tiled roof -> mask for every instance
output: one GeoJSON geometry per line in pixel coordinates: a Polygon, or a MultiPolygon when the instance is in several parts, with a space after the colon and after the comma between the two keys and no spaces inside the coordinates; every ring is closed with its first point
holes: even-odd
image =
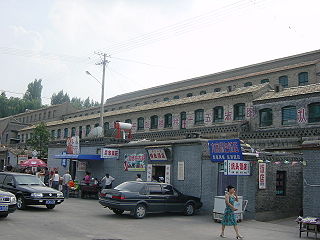
{"type": "MultiPolygon", "coordinates": [[[[230,92],[225,91],[203,94],[205,95],[200,95],[173,100],[160,102],[156,103],[148,104],[127,109],[117,110],[109,112],[105,112],[103,116],[106,117],[118,115],[127,113],[131,113],[150,110],[154,109],[167,107],[186,104],[217,99],[221,98],[234,96],[256,92],[264,88],[270,88],[268,84],[260,84],[247,87],[238,88],[230,92]]],[[[93,115],[84,116],[49,122],[46,123],[47,126],[51,126],[70,123],[82,121],[86,120],[97,119],[100,117],[100,114],[91,114],[93,115]]],[[[36,126],[31,126],[20,130],[20,131],[32,129],[36,126]]]]}
{"type": "Polygon", "coordinates": [[[260,97],[254,100],[254,102],[281,98],[307,94],[318,93],[320,92],[320,83],[316,83],[318,84],[311,84],[309,85],[296,87],[288,88],[283,89],[282,91],[276,92],[273,90],[270,91],[266,93],[260,97]]]}

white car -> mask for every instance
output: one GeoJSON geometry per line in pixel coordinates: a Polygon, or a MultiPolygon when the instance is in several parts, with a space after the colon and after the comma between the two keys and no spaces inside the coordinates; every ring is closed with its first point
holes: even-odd
{"type": "Polygon", "coordinates": [[[16,209],[17,208],[16,203],[16,199],[15,195],[9,192],[7,192],[0,190],[0,218],[3,218],[7,217],[9,213],[13,213],[16,209]]]}

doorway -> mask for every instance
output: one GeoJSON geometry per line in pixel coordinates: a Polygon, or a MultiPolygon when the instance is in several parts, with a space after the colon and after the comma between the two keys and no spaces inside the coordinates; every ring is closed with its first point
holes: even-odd
{"type": "Polygon", "coordinates": [[[152,167],[152,176],[156,178],[155,179],[159,182],[164,182],[165,180],[166,167],[163,165],[164,166],[154,165],[152,167]]]}
{"type": "Polygon", "coordinates": [[[73,180],[74,180],[76,176],[77,166],[77,160],[71,160],[70,158],[69,162],[70,160],[69,169],[70,175],[71,175],[73,180]]]}
{"type": "Polygon", "coordinates": [[[226,187],[229,185],[233,186],[237,188],[237,176],[232,176],[224,175],[224,165],[223,163],[219,163],[218,168],[219,166],[218,178],[217,195],[219,196],[223,196],[225,195],[226,187]]]}

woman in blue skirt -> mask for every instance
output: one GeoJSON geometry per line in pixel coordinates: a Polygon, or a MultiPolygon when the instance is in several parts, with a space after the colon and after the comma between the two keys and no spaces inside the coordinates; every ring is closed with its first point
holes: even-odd
{"type": "Polygon", "coordinates": [[[225,196],[225,200],[226,206],[223,218],[221,224],[222,222],[222,230],[220,236],[220,237],[225,238],[224,234],[225,226],[233,226],[235,230],[237,239],[243,239],[243,237],[239,234],[239,230],[238,230],[236,218],[234,212],[238,210],[234,206],[234,202],[237,201],[238,203],[238,196],[237,196],[235,188],[232,186],[228,186],[227,188],[227,192],[225,196]]]}

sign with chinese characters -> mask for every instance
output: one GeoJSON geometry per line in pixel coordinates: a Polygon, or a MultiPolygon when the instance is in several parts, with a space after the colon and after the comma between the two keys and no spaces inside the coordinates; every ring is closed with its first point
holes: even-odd
{"type": "Polygon", "coordinates": [[[179,161],[178,164],[178,173],[177,180],[183,181],[184,179],[185,181],[185,174],[184,170],[185,170],[184,166],[184,162],[183,161],[179,161]]]}
{"type": "Polygon", "coordinates": [[[148,164],[147,167],[147,181],[151,182],[152,180],[152,164],[148,164]]]}
{"type": "Polygon", "coordinates": [[[224,175],[227,175],[248,176],[250,175],[250,162],[248,161],[229,160],[227,160],[225,161],[224,162],[224,175]]]}
{"type": "Polygon", "coordinates": [[[259,184],[259,189],[266,189],[266,163],[259,163],[259,180],[258,178],[259,184]]]}
{"type": "Polygon", "coordinates": [[[149,149],[147,150],[149,155],[150,160],[153,161],[166,161],[168,160],[165,152],[163,148],[159,148],[155,149],[149,149]]]}
{"type": "Polygon", "coordinates": [[[246,118],[254,118],[256,115],[255,109],[252,107],[247,107],[246,110],[246,118]]]}
{"type": "Polygon", "coordinates": [[[145,165],[146,155],[144,154],[127,154],[125,155],[124,164],[124,170],[127,171],[145,171],[145,165]]]}
{"type": "Polygon", "coordinates": [[[227,121],[232,121],[232,112],[230,111],[226,111],[225,113],[224,120],[227,121]]]}
{"type": "Polygon", "coordinates": [[[297,111],[297,122],[300,123],[305,123],[307,122],[306,109],[304,108],[299,108],[297,111]]]}
{"type": "Polygon", "coordinates": [[[101,151],[101,158],[110,159],[119,159],[119,149],[106,148],[102,148],[101,151]]]}
{"type": "Polygon", "coordinates": [[[67,145],[67,154],[80,154],[80,153],[79,136],[75,136],[71,137],[68,137],[66,141],[67,145]]]}
{"type": "Polygon", "coordinates": [[[240,140],[238,139],[229,139],[227,140],[209,140],[208,142],[211,159],[211,161],[216,162],[223,162],[226,160],[243,160],[242,150],[241,149],[240,140]]]}
{"type": "Polygon", "coordinates": [[[166,183],[170,184],[171,178],[170,179],[171,173],[170,175],[171,169],[171,165],[166,165],[165,168],[165,183],[166,183]]]}
{"type": "Polygon", "coordinates": [[[18,155],[18,163],[19,165],[25,161],[28,160],[28,155],[18,155]]]}

